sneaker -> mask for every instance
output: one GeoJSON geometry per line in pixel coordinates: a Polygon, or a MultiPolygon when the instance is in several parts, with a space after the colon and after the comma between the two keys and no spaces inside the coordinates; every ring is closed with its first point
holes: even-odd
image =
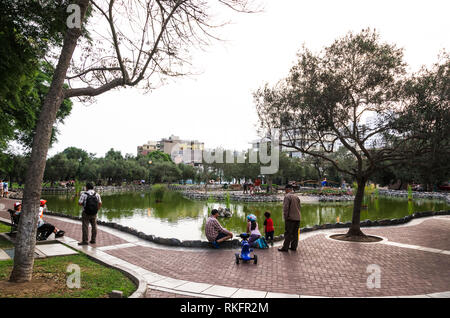
{"type": "Polygon", "coordinates": [[[96,241],[91,240],[89,243],[92,244],[96,244],[96,241]]]}
{"type": "Polygon", "coordinates": [[[288,252],[288,250],[287,249],[279,248],[278,247],[278,251],[283,252],[288,252]]]}
{"type": "Polygon", "coordinates": [[[212,244],[214,248],[218,249],[219,247],[219,243],[218,245],[217,241],[213,241],[212,244]]]}
{"type": "Polygon", "coordinates": [[[57,238],[64,236],[65,232],[61,230],[59,230],[55,235],[56,239],[57,238]]]}
{"type": "Polygon", "coordinates": [[[78,245],[88,245],[88,242],[79,242],[78,245]]]}

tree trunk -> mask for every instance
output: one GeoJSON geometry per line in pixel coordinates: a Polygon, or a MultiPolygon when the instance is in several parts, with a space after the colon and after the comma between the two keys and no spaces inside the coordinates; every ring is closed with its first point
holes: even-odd
{"type": "MultiPolygon", "coordinates": [[[[50,140],[53,126],[55,122],[57,112],[63,100],[63,83],[74,51],[81,33],[80,29],[72,28],[67,30],[58,63],[54,73],[51,85],[43,103],[39,119],[36,128],[29,165],[26,176],[23,198],[23,206],[18,228],[15,247],[14,264],[10,279],[13,282],[23,282],[30,281],[32,277],[36,239],[37,225],[39,209],[39,202],[41,194],[43,177],[50,140]]],[[[81,21],[83,21],[89,0],[80,0],[78,3],[80,7],[81,21]]]]}
{"type": "Polygon", "coordinates": [[[363,178],[361,178],[357,180],[357,186],[358,184],[357,190],[355,195],[353,212],[352,219],[352,223],[350,228],[348,232],[347,231],[347,236],[364,236],[364,234],[360,229],[360,216],[361,208],[364,196],[365,185],[367,180],[363,178]]]}
{"type": "Polygon", "coordinates": [[[272,191],[272,177],[273,176],[269,175],[267,177],[267,193],[271,193],[272,191]]]}

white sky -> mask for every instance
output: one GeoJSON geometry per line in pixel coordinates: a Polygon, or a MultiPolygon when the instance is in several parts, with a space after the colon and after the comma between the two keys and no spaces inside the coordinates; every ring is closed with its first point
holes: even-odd
{"type": "Polygon", "coordinates": [[[233,14],[233,23],[220,31],[227,42],[215,42],[206,51],[193,54],[193,66],[202,73],[194,77],[173,79],[166,85],[146,95],[135,89],[123,89],[106,93],[96,98],[97,102],[87,107],[75,101],[72,112],[63,125],[59,125],[60,133],[57,143],[49,150],[49,157],[71,146],[78,147],[102,157],[110,148],[135,155],[138,146],[150,140],[157,140],[174,134],[184,139],[194,139],[205,142],[205,147],[210,148],[220,147],[239,150],[248,149],[250,141],[256,139],[257,117],[252,93],[266,82],[274,83],[286,76],[296,57],[297,52],[303,43],[310,49],[317,51],[350,31],[358,32],[367,27],[375,28],[381,35],[382,40],[404,48],[404,58],[414,72],[422,65],[430,65],[437,61],[437,55],[443,49],[449,50],[450,13],[450,0],[415,1],[387,0],[369,1],[340,1],[265,0],[263,14],[233,14]]]}

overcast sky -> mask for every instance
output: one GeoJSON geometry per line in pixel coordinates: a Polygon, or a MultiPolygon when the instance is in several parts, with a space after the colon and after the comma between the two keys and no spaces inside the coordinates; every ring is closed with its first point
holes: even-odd
{"type": "Polygon", "coordinates": [[[102,157],[110,148],[135,155],[138,146],[152,140],[157,140],[174,134],[184,139],[194,139],[204,142],[207,148],[221,147],[238,150],[247,149],[250,141],[256,139],[257,118],[252,93],[266,82],[274,83],[286,76],[296,57],[297,52],[303,44],[316,52],[350,31],[358,32],[367,27],[375,28],[381,35],[382,40],[404,48],[404,58],[414,72],[422,65],[430,65],[437,61],[437,55],[443,49],[449,50],[450,13],[450,0],[422,1],[342,1],[265,0],[264,12],[256,14],[236,14],[232,16],[233,23],[220,30],[225,42],[216,42],[204,52],[193,52],[193,64],[200,75],[172,80],[166,85],[146,95],[136,89],[123,89],[106,93],[96,98],[96,103],[87,107],[75,101],[72,112],[63,125],[59,125],[60,134],[57,142],[49,151],[49,157],[71,146],[78,147],[102,157]]]}

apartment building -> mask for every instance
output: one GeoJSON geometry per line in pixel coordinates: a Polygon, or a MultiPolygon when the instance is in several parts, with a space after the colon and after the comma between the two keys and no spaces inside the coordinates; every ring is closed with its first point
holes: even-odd
{"type": "Polygon", "coordinates": [[[158,150],[170,155],[175,163],[182,163],[189,164],[197,166],[202,163],[201,153],[204,149],[204,143],[197,140],[188,140],[182,139],[178,136],[172,135],[167,138],[163,138],[159,141],[150,141],[146,144],[137,147],[137,153],[145,155],[153,151],[158,150]]]}

